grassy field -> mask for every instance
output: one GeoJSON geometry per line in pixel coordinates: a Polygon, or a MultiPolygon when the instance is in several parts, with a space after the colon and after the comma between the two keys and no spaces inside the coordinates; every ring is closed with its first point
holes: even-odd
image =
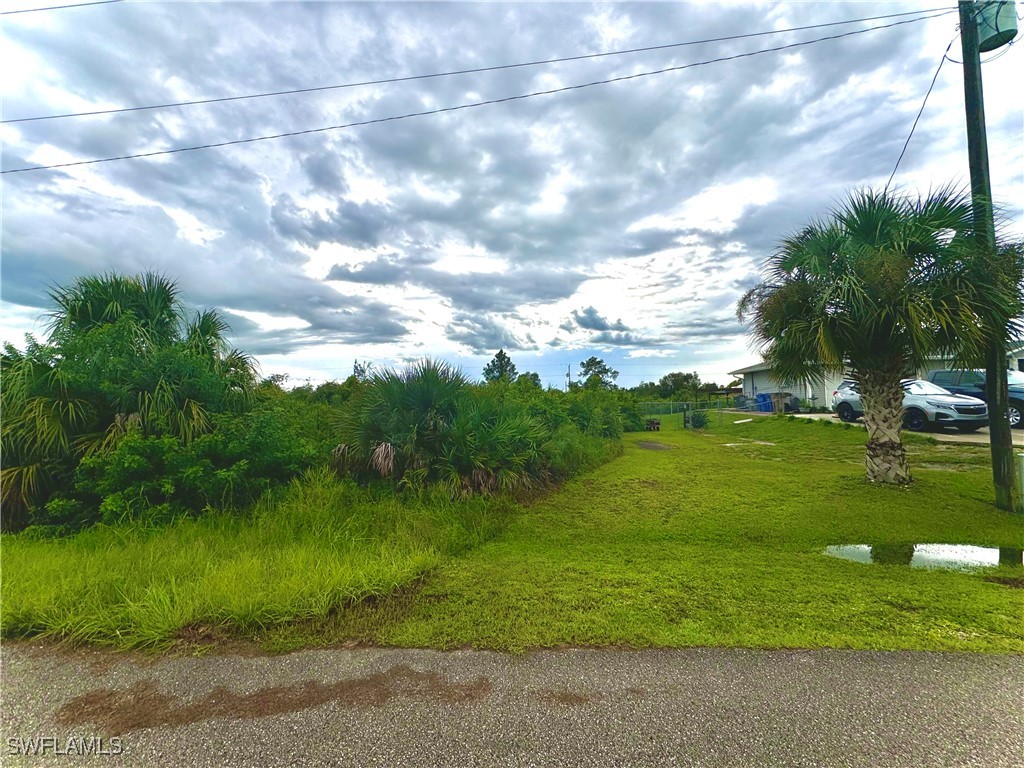
{"type": "Polygon", "coordinates": [[[401,503],[390,493],[374,494],[337,480],[327,470],[309,473],[273,499],[265,499],[249,517],[217,513],[155,529],[98,526],[68,539],[34,539],[25,535],[2,537],[3,572],[0,624],[6,637],[36,635],[122,647],[162,647],[181,638],[207,637],[228,631],[251,633],[282,622],[325,618],[339,606],[387,594],[406,586],[451,557],[494,536],[514,506],[508,502],[449,502],[443,497],[401,503]]]}
{"type": "Polygon", "coordinates": [[[874,487],[863,482],[863,431],[823,422],[758,417],[745,425],[715,418],[703,434],[676,430],[627,435],[625,455],[520,508],[490,503],[405,506],[326,480],[312,490],[302,486],[245,522],[218,517],[130,537],[108,528],[60,542],[3,537],[2,621],[5,634],[44,633],[118,645],[161,645],[195,624],[217,626],[275,650],[358,641],[404,646],[491,648],[510,651],[563,645],[813,647],[1024,652],[1024,590],[986,579],[996,574],[1019,586],[1020,569],[1003,568],[967,573],[854,563],[820,554],[830,544],[964,543],[1024,548],[1024,520],[993,509],[987,448],[907,437],[916,483],[908,490],[874,487]]]}
{"type": "Polygon", "coordinates": [[[821,555],[827,544],[944,542],[1024,547],[1023,521],[993,508],[986,447],[947,445],[914,436],[907,438],[917,482],[909,491],[874,487],[863,482],[863,431],[809,421],[759,418],[749,424],[713,423],[705,433],[669,431],[628,435],[626,455],[525,509],[499,537],[439,568],[417,589],[331,616],[331,620],[281,628],[260,636],[267,648],[283,649],[355,639],[384,644],[449,648],[467,646],[516,651],[532,647],[559,645],[817,647],[1024,652],[1024,590],[986,581],[983,574],[858,564],[821,555]],[[641,447],[656,440],[668,450],[641,447]]]}

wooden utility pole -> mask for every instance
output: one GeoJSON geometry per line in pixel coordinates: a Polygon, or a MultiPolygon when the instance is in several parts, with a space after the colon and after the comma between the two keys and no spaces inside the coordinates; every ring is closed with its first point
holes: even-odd
{"type": "MultiPolygon", "coordinates": [[[[971,0],[959,0],[960,35],[962,48],[968,149],[975,233],[981,252],[994,256],[996,247],[985,121],[978,31],[976,18],[980,5],[971,0]]],[[[1014,512],[1021,509],[1014,478],[1013,444],[1008,414],[1009,402],[1007,376],[1007,353],[1005,328],[992,328],[986,351],[986,391],[989,408],[990,443],[996,504],[1001,509],[1014,512]]]]}

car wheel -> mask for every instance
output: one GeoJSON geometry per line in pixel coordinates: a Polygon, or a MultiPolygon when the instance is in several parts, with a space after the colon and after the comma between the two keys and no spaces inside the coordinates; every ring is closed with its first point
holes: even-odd
{"type": "Polygon", "coordinates": [[[849,403],[843,402],[837,407],[836,412],[841,421],[846,422],[852,422],[856,420],[856,416],[852,407],[849,403]]]}
{"type": "Polygon", "coordinates": [[[957,428],[961,433],[972,433],[976,432],[981,428],[980,425],[958,425],[957,428]]]}
{"type": "Polygon", "coordinates": [[[928,428],[929,422],[925,413],[919,409],[911,408],[906,411],[904,418],[904,426],[908,431],[920,432],[924,431],[928,428]]]}
{"type": "Polygon", "coordinates": [[[1011,401],[1008,410],[1009,421],[1011,428],[1019,429],[1024,428],[1024,418],[1022,418],[1022,411],[1024,411],[1024,404],[1017,401],[1011,401]]]}

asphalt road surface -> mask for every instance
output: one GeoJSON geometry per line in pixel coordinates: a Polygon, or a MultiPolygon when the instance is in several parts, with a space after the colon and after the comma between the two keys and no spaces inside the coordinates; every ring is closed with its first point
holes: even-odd
{"type": "Polygon", "coordinates": [[[489,652],[364,649],[308,651],[279,656],[150,657],[7,643],[2,650],[2,766],[388,766],[698,766],[740,768],[763,766],[926,766],[1024,767],[1024,656],[836,651],[676,650],[570,650],[535,652],[517,656],[489,652]],[[53,754],[89,750],[121,754],[53,754]]]}

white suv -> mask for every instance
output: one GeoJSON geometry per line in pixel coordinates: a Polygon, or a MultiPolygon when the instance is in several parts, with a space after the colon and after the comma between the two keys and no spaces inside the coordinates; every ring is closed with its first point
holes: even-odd
{"type": "MultiPolygon", "coordinates": [[[[964,395],[956,395],[930,382],[922,380],[906,380],[902,382],[905,393],[903,402],[905,428],[912,431],[925,431],[930,427],[954,426],[962,432],[973,432],[988,424],[988,405],[980,399],[964,395]]],[[[853,385],[837,390],[833,398],[834,410],[841,420],[851,422],[863,415],[859,393],[853,385]]]]}

